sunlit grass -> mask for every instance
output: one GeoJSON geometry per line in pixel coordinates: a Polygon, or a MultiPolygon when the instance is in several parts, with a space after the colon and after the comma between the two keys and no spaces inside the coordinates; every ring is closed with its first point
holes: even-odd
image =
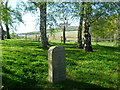
{"type": "Polygon", "coordinates": [[[3,41],[2,42],[2,54],[3,58],[2,63],[2,68],[3,74],[2,72],[3,78],[2,76],[3,81],[3,85],[5,90],[10,90],[7,88],[55,88],[60,89],[58,88],[71,89],[77,89],[96,88],[116,88],[119,84],[118,78],[119,62],[119,57],[118,57],[120,54],[119,50],[120,48],[113,46],[104,46],[103,43],[98,45],[93,44],[93,46],[94,52],[90,53],[88,53],[84,52],[84,50],[76,48],[77,45],[74,43],[68,43],[64,45],[59,42],[50,42],[51,46],[53,45],[64,46],[66,51],[66,60],[67,66],[66,68],[67,72],[66,77],[67,75],[67,80],[63,82],[56,84],[52,84],[48,82],[48,71],[47,50],[43,50],[40,43],[35,41],[25,40],[5,40],[3,41]]]}

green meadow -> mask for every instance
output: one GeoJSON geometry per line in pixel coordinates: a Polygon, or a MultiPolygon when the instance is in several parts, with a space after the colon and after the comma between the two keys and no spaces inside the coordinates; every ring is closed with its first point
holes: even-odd
{"type": "Polygon", "coordinates": [[[93,43],[93,48],[94,52],[85,53],[83,49],[80,49],[76,48],[76,44],[74,43],[69,43],[65,44],[65,45],[59,42],[50,42],[51,47],[52,46],[61,46],[65,47],[66,53],[66,64],[67,62],[66,71],[66,75],[67,79],[64,81],[59,83],[53,84],[48,82],[48,58],[47,53],[48,55],[48,50],[43,50],[41,45],[40,42],[29,40],[24,40],[20,39],[16,40],[14,39],[10,39],[12,40],[6,40],[2,41],[2,80],[3,90],[14,90],[13,88],[18,88],[16,89],[15,90],[21,90],[23,89],[28,90],[31,88],[34,90],[39,89],[37,90],[46,89],[53,89],[57,90],[61,89],[70,90],[70,89],[75,90],[83,90],[88,89],[88,90],[93,88],[96,89],[100,88],[101,89],[117,89],[119,85],[119,76],[118,78],[119,64],[120,48],[118,47],[112,46],[112,44],[106,43],[98,43],[98,45],[94,44],[93,43]]]}

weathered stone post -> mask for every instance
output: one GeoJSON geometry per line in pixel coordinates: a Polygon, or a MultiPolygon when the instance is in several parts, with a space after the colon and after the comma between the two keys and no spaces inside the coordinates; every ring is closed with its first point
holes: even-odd
{"type": "Polygon", "coordinates": [[[66,67],[65,52],[64,47],[60,46],[53,46],[49,48],[48,53],[48,78],[49,82],[54,83],[56,83],[62,81],[66,79],[66,67]]]}

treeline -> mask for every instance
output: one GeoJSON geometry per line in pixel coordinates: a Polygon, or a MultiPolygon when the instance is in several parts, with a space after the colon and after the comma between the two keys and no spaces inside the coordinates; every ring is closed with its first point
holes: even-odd
{"type": "Polygon", "coordinates": [[[49,44],[47,36],[47,27],[49,27],[50,32],[53,33],[55,32],[55,28],[62,28],[63,34],[63,39],[64,45],[66,42],[66,35],[65,33],[66,29],[70,24],[73,20],[79,21],[78,33],[77,37],[78,37],[77,43],[77,47],[80,48],[84,48],[86,52],[91,52],[93,51],[91,41],[91,36],[97,38],[104,38],[113,37],[115,31],[119,31],[118,26],[119,28],[119,17],[120,19],[119,10],[119,6],[120,2],[56,2],[58,3],[50,2],[19,2],[16,7],[17,8],[13,8],[8,5],[9,0],[5,0],[7,1],[2,1],[1,4],[0,8],[1,8],[0,17],[1,35],[1,39],[4,40],[3,25],[5,25],[7,33],[7,39],[10,39],[10,28],[16,29],[16,26],[20,23],[24,23],[24,20],[22,19],[22,15],[24,15],[24,13],[30,12],[33,14],[39,14],[37,18],[37,24],[38,28],[40,25],[40,30],[42,47],[45,49],[49,46],[49,44]],[[83,41],[84,43],[84,44],[82,43],[83,41]]]}

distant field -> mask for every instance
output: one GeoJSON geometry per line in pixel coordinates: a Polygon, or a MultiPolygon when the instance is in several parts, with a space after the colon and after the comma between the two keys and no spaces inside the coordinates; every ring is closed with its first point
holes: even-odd
{"type": "MultiPolygon", "coordinates": [[[[77,42],[77,37],[78,31],[66,31],[66,39],[67,41],[65,42],[77,42]]],[[[52,34],[48,33],[47,34],[48,40],[51,41],[56,41],[60,42],[61,40],[62,35],[63,37],[63,32],[62,32],[58,31],[60,32],[56,32],[52,34]]],[[[19,39],[26,39],[27,38],[29,40],[40,40],[38,41],[42,40],[40,38],[40,34],[30,34],[32,35],[28,34],[26,35],[28,36],[24,35],[19,35],[19,39]]],[[[110,43],[109,40],[100,40],[104,43],[104,42],[109,43],[110,43]]],[[[93,39],[95,38],[92,38],[92,41],[95,41],[93,39]]]]}
{"type": "MultiPolygon", "coordinates": [[[[77,41],[77,31],[66,31],[66,40],[77,41]]],[[[56,32],[55,35],[54,33],[52,37],[48,32],[50,42],[51,41],[55,41],[53,40],[57,41],[61,41],[61,36],[63,36],[63,32],[56,32]]]]}
{"type": "MultiPolygon", "coordinates": [[[[49,41],[61,41],[61,36],[63,36],[62,32],[57,32],[51,35],[49,32],[47,35],[47,36],[49,39],[49,41]]],[[[69,41],[77,41],[77,31],[66,31],[66,39],[69,41]]],[[[33,34],[35,35],[27,35],[27,37],[27,38],[32,40],[35,39],[36,41],[36,35],[37,35],[37,41],[40,35],[39,34],[33,34]]],[[[19,35],[19,38],[25,38],[26,36],[26,35],[19,35]]]]}
{"type": "Polygon", "coordinates": [[[65,45],[59,42],[50,42],[51,46],[52,46],[56,45],[65,47],[66,53],[66,60],[67,66],[66,68],[67,72],[66,77],[67,77],[66,81],[60,82],[62,83],[52,84],[48,82],[48,71],[47,50],[43,50],[40,43],[36,41],[30,40],[24,40],[20,39],[16,40],[12,39],[14,40],[6,40],[2,41],[2,70],[3,90],[18,90],[33,88],[33,90],[40,89],[38,90],[45,89],[53,89],[57,90],[62,89],[68,90],[72,89],[79,90],[83,90],[96,88],[101,90],[105,90],[109,88],[110,89],[117,89],[120,84],[119,79],[118,73],[119,69],[119,61],[120,51],[119,53],[120,48],[113,46],[110,45],[112,44],[104,43],[98,45],[94,44],[93,43],[93,48],[94,52],[90,53],[88,53],[84,52],[84,50],[76,48],[76,44],[74,43],[68,43],[65,45]],[[17,89],[12,89],[12,88],[16,88],[17,89]]]}

